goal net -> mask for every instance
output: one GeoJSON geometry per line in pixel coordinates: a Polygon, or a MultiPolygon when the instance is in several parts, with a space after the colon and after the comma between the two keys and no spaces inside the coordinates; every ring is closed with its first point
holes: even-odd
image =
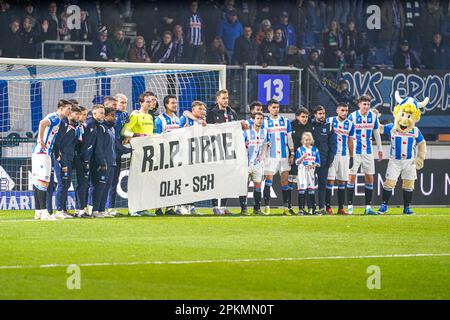
{"type": "MultiPolygon", "coordinates": [[[[75,61],[12,59],[0,58],[0,210],[34,209],[31,180],[31,151],[36,139],[40,119],[55,110],[59,99],[77,99],[80,105],[90,109],[93,104],[102,103],[105,96],[113,96],[118,93],[124,93],[128,98],[128,112],[139,108],[138,96],[145,91],[153,91],[157,96],[161,111],[163,107],[162,99],[165,95],[173,94],[178,97],[180,115],[185,110],[189,110],[193,100],[201,100],[209,105],[215,103],[215,95],[218,90],[225,87],[225,66],[217,65],[140,64],[134,63],[118,63],[75,61]]],[[[118,206],[125,207],[127,203],[126,189],[129,159],[123,159],[120,182],[118,188],[118,206]]],[[[75,203],[73,192],[69,192],[68,209],[72,209],[75,203]]]]}

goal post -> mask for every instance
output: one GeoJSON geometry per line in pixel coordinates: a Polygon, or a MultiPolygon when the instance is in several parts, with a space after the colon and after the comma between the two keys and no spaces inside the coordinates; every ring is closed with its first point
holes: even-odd
{"type": "Polygon", "coordinates": [[[33,59],[0,58],[0,210],[19,209],[33,209],[32,187],[30,183],[31,160],[31,150],[35,142],[39,121],[47,114],[55,111],[59,99],[76,99],[81,105],[90,109],[94,103],[103,103],[103,97],[123,93],[128,97],[127,111],[139,108],[139,95],[146,91],[152,91],[157,95],[160,111],[163,111],[163,99],[165,95],[172,94],[178,97],[179,113],[189,109],[193,100],[200,100],[209,105],[214,103],[216,92],[226,87],[226,65],[213,65],[142,63],[134,63],[33,59]]]}
{"type": "Polygon", "coordinates": [[[168,64],[158,63],[147,63],[125,62],[112,62],[69,60],[36,59],[9,58],[0,57],[0,65],[21,65],[38,66],[61,67],[70,67],[103,68],[118,69],[141,70],[173,70],[212,71],[217,71],[220,75],[219,79],[221,88],[225,88],[226,82],[226,65],[208,64],[178,64],[172,63],[168,64]]]}

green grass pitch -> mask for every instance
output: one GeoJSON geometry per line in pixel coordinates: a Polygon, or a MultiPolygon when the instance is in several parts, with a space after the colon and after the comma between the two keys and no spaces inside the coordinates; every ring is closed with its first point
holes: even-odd
{"type": "Polygon", "coordinates": [[[211,216],[208,209],[203,210],[207,215],[196,217],[122,217],[110,219],[76,219],[61,221],[32,221],[33,211],[0,211],[0,299],[450,299],[450,208],[415,208],[415,216],[403,216],[400,209],[392,209],[390,214],[383,216],[281,216],[277,210],[269,217],[211,216]],[[68,274],[67,265],[76,264],[80,267],[80,289],[67,289],[68,274]],[[378,266],[380,273],[380,289],[368,289],[368,278],[372,276],[369,266],[378,266]]]}

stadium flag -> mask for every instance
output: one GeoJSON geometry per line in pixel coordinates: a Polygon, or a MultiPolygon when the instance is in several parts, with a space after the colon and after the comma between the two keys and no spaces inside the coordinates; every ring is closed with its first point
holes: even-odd
{"type": "Polygon", "coordinates": [[[162,135],[135,138],[131,140],[132,153],[128,183],[128,192],[129,208],[131,212],[149,209],[160,208],[217,198],[235,197],[247,194],[247,155],[240,121],[222,124],[187,127],[172,131],[162,135]]]}

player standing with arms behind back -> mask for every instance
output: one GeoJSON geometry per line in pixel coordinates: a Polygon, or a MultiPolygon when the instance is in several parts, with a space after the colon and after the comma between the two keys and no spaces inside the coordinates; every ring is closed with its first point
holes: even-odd
{"type": "Polygon", "coordinates": [[[39,220],[55,220],[54,216],[50,216],[46,208],[47,194],[47,188],[50,182],[51,168],[51,155],[55,139],[58,132],[60,123],[62,118],[66,117],[70,114],[71,104],[65,100],[60,100],[58,103],[58,111],[48,114],[45,118],[40,121],[39,125],[37,143],[33,148],[32,153],[32,173],[35,207],[35,215],[34,219],[39,220]]]}
{"type": "MultiPolygon", "coordinates": [[[[374,215],[378,214],[371,207],[372,202],[373,184],[373,176],[375,173],[375,169],[372,142],[372,133],[376,141],[378,152],[378,161],[382,160],[383,155],[382,151],[381,138],[379,131],[379,122],[376,113],[370,110],[371,97],[367,95],[363,95],[358,100],[358,106],[359,110],[355,111],[349,115],[348,119],[353,122],[355,131],[354,139],[355,151],[353,165],[350,170],[349,181],[347,185],[348,207],[348,213],[353,214],[353,200],[356,177],[360,166],[365,176],[365,206],[366,204],[365,214],[374,215]]],[[[352,163],[352,159],[350,159],[350,164],[352,163]]]]}
{"type": "Polygon", "coordinates": [[[290,197],[291,193],[289,189],[288,180],[289,172],[291,168],[290,166],[294,161],[294,146],[291,133],[292,131],[290,120],[279,115],[280,104],[277,100],[273,99],[268,102],[269,115],[264,121],[264,128],[266,129],[270,139],[270,149],[265,158],[264,166],[265,176],[264,198],[265,208],[265,214],[270,214],[270,192],[273,180],[273,176],[278,172],[280,172],[283,203],[283,214],[288,215],[296,214],[290,207],[291,202],[290,197]]]}
{"type": "MultiPolygon", "coordinates": [[[[261,192],[261,185],[264,172],[263,163],[269,140],[267,132],[262,126],[264,119],[264,114],[261,112],[252,113],[252,124],[250,128],[244,131],[244,139],[247,151],[248,161],[248,167],[249,171],[248,180],[254,182],[254,214],[262,214],[260,207],[262,195],[261,192]]],[[[239,196],[241,207],[241,215],[248,215],[247,206],[247,196],[239,196]]]]}
{"type": "Polygon", "coordinates": [[[334,152],[334,159],[328,172],[325,202],[326,202],[326,210],[327,214],[333,214],[331,207],[332,190],[336,182],[338,186],[338,214],[349,214],[344,210],[345,196],[345,190],[348,177],[350,158],[353,157],[354,146],[353,142],[354,130],[354,123],[347,119],[348,111],[348,105],[344,103],[338,103],[336,110],[337,116],[331,117],[327,119],[327,123],[331,124],[333,128],[336,145],[334,152]]]}

